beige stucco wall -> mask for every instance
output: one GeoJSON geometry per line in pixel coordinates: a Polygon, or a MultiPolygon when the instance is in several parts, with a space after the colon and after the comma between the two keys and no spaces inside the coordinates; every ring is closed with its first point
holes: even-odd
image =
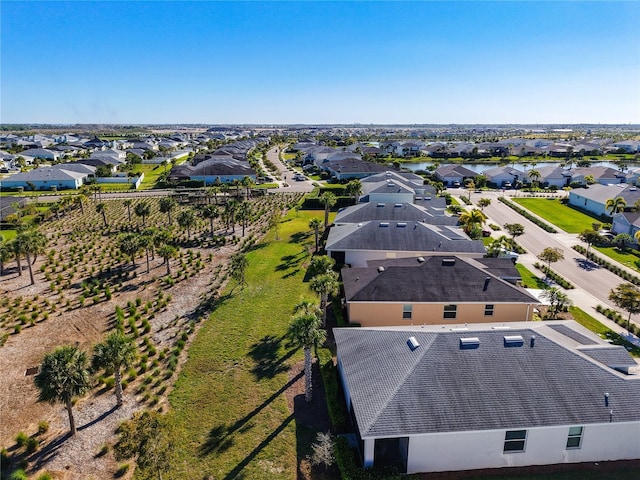
{"type": "Polygon", "coordinates": [[[413,304],[412,319],[403,319],[403,303],[366,303],[348,302],[347,306],[350,323],[357,323],[369,327],[403,325],[439,324],[488,323],[496,323],[532,320],[535,304],[494,304],[494,316],[484,316],[485,304],[457,304],[457,314],[455,319],[445,319],[443,315],[445,303],[439,304],[413,304]]]}

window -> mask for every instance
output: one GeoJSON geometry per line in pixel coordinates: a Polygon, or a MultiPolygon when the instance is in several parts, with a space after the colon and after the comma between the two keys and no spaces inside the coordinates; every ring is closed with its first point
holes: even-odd
{"type": "Polygon", "coordinates": [[[487,316],[493,316],[494,312],[494,305],[490,304],[486,304],[488,305],[485,305],[484,315],[487,316]]]}
{"type": "Polygon", "coordinates": [[[455,305],[445,305],[444,308],[444,315],[443,315],[445,319],[455,319],[457,314],[457,306],[455,305]]]}
{"type": "Polygon", "coordinates": [[[566,445],[566,449],[577,449],[581,447],[581,443],[583,432],[583,427],[570,427],[566,445]]]}
{"type": "Polygon", "coordinates": [[[411,319],[412,317],[412,305],[410,304],[406,304],[404,305],[403,306],[403,314],[402,318],[405,319],[411,319]]]}
{"type": "Polygon", "coordinates": [[[507,431],[505,436],[504,449],[504,453],[524,452],[525,448],[527,430],[517,430],[515,431],[507,431]]]}

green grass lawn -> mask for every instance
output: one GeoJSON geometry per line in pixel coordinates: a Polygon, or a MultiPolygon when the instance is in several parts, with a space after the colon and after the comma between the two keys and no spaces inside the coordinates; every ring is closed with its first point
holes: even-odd
{"type": "Polygon", "coordinates": [[[561,203],[559,199],[535,198],[514,198],[513,201],[534,213],[548,222],[569,233],[579,233],[587,229],[591,229],[593,223],[598,220],[561,203]]]}
{"type": "Polygon", "coordinates": [[[524,266],[522,264],[516,263],[516,268],[521,275],[522,283],[525,288],[542,289],[546,288],[547,286],[543,281],[543,280],[534,274],[524,266]]]}
{"type": "MultiPolygon", "coordinates": [[[[135,174],[144,173],[144,178],[139,188],[141,190],[152,189],[155,185],[157,181],[159,176],[164,172],[164,168],[162,165],[148,164],[135,164],[133,171],[135,174]]],[[[171,170],[171,165],[167,165],[167,171],[171,170]]]]}
{"type": "Polygon", "coordinates": [[[637,264],[640,263],[640,253],[636,250],[630,249],[626,252],[623,252],[614,247],[596,247],[592,246],[591,248],[605,255],[615,261],[630,268],[640,272],[640,268],[637,264]]]}
{"type": "Polygon", "coordinates": [[[640,348],[627,341],[627,340],[617,333],[613,331],[593,317],[579,308],[577,307],[569,307],[570,312],[574,318],[574,320],[586,328],[604,338],[610,339],[614,345],[623,345],[633,357],[640,357],[640,348]]]}
{"type": "Polygon", "coordinates": [[[8,241],[13,239],[16,237],[17,231],[14,229],[6,229],[2,228],[4,229],[0,229],[0,236],[5,240],[3,241],[8,241]]]}
{"type": "Polygon", "coordinates": [[[298,427],[287,407],[285,396],[291,365],[302,359],[302,351],[292,347],[285,338],[294,305],[303,298],[314,299],[313,295],[303,281],[309,248],[315,239],[307,224],[312,217],[323,218],[323,211],[302,211],[285,217],[279,228],[280,240],[275,240],[273,231],[248,256],[248,286],[242,291],[231,283],[220,299],[209,319],[202,327],[189,350],[189,357],[170,396],[172,411],[169,416],[176,448],[171,470],[165,478],[218,478],[295,479],[298,459],[310,453],[298,445],[308,446],[315,433],[298,427]]]}

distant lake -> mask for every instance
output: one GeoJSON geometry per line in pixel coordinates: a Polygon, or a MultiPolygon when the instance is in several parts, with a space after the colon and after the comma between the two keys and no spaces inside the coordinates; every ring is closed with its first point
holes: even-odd
{"type": "MultiPolygon", "coordinates": [[[[500,165],[496,163],[460,163],[459,165],[463,166],[479,174],[483,173],[485,171],[500,165]]],[[[428,162],[412,163],[409,162],[405,163],[401,163],[402,167],[406,168],[411,171],[424,170],[428,170],[428,167],[434,163],[432,162],[428,162]]],[[[603,166],[612,168],[618,171],[618,165],[614,163],[605,161],[599,162],[592,162],[590,166],[603,166]]],[[[548,166],[552,166],[556,167],[564,164],[564,162],[536,162],[535,169],[548,166]]],[[[525,170],[525,169],[522,164],[516,163],[514,168],[521,170],[525,170]]],[[[635,164],[627,163],[628,168],[632,168],[640,166],[639,164],[635,164]]],[[[529,170],[533,168],[530,163],[526,166],[526,170],[529,170]]],[[[443,161],[439,163],[442,165],[447,164],[447,162],[443,161]]],[[[573,168],[577,167],[574,164],[573,168]]]]}

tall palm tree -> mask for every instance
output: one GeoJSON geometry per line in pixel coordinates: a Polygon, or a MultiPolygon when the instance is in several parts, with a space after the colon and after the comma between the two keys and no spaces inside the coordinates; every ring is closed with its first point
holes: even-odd
{"type": "Polygon", "coordinates": [[[611,199],[606,200],[605,207],[605,211],[608,211],[612,215],[616,213],[624,211],[627,204],[624,198],[620,197],[616,197],[611,199]]]}
{"type": "Polygon", "coordinates": [[[255,185],[255,183],[251,177],[247,176],[245,176],[242,180],[242,185],[245,187],[246,191],[246,198],[249,199],[250,197],[251,191],[251,187],[255,185]]]}
{"type": "Polygon", "coordinates": [[[305,400],[309,403],[312,399],[312,361],[311,348],[315,346],[320,345],[326,340],[326,331],[321,328],[319,319],[315,314],[309,313],[300,313],[294,317],[289,328],[289,334],[296,343],[303,348],[304,352],[305,391],[305,400]]]}
{"type": "Polygon", "coordinates": [[[176,257],[177,253],[177,249],[172,245],[168,244],[164,244],[158,248],[158,253],[163,259],[167,269],[167,275],[171,275],[170,260],[176,257]]]}
{"type": "Polygon", "coordinates": [[[202,214],[204,218],[208,219],[210,224],[210,232],[212,239],[214,236],[214,220],[219,217],[219,208],[215,205],[206,205],[202,210],[202,214]]]}
{"type": "Polygon", "coordinates": [[[107,228],[108,224],[106,216],[106,208],[105,204],[101,202],[101,203],[96,204],[95,209],[96,207],[96,212],[101,214],[105,228],[107,228]]]}
{"type": "Polygon", "coordinates": [[[235,233],[235,227],[236,215],[238,204],[237,200],[228,200],[225,205],[224,210],[224,214],[226,227],[227,231],[231,225],[232,233],[235,233]]]}
{"type": "Polygon", "coordinates": [[[320,298],[320,307],[322,311],[322,326],[326,325],[327,309],[329,296],[334,295],[339,292],[339,284],[336,272],[331,271],[323,274],[317,275],[311,279],[309,286],[315,292],[319,294],[320,298]]]}
{"type": "Polygon", "coordinates": [[[130,368],[136,357],[136,347],[133,341],[123,333],[118,331],[114,331],[106,337],[104,341],[95,345],[92,360],[92,365],[96,370],[103,369],[109,374],[113,372],[115,380],[115,393],[118,407],[122,406],[123,402],[122,393],[122,369],[130,368]]]}
{"type": "Polygon", "coordinates": [[[0,235],[0,276],[4,275],[4,266],[6,262],[10,260],[13,255],[10,246],[10,242],[6,242],[0,235]]]}
{"type": "Polygon", "coordinates": [[[160,199],[159,204],[159,209],[162,213],[166,213],[168,217],[168,225],[172,225],[172,219],[171,214],[174,209],[176,205],[175,199],[169,197],[165,197],[160,199]]]}
{"type": "Polygon", "coordinates": [[[38,373],[34,378],[34,383],[39,391],[38,400],[54,404],[63,402],[68,414],[71,435],[75,435],[76,431],[75,421],[72,408],[74,397],[82,395],[90,389],[90,378],[86,353],[75,346],[62,346],[44,356],[38,373]]]}
{"type": "Polygon", "coordinates": [[[535,169],[532,168],[532,169],[528,171],[527,175],[531,180],[533,185],[537,187],[538,182],[541,177],[541,175],[539,171],[535,169]]]}
{"type": "Polygon", "coordinates": [[[139,247],[145,249],[146,259],[146,273],[150,273],[150,252],[153,248],[154,244],[154,235],[152,229],[148,229],[138,236],[139,247]]]}
{"type": "Polygon", "coordinates": [[[237,210],[237,219],[241,222],[242,228],[242,237],[246,236],[245,235],[245,230],[248,225],[249,220],[251,216],[252,211],[250,203],[245,201],[240,203],[237,210]]]}
{"type": "Polygon", "coordinates": [[[133,200],[131,199],[125,199],[123,203],[127,208],[128,218],[129,225],[131,225],[132,220],[131,215],[131,205],[133,204],[133,200]]]}
{"type": "Polygon", "coordinates": [[[34,263],[37,255],[44,252],[47,243],[47,239],[45,235],[35,229],[19,231],[15,240],[18,243],[20,251],[25,255],[30,277],[31,285],[35,284],[32,262],[32,254],[34,263]]]}
{"type": "Polygon", "coordinates": [[[230,276],[241,286],[241,290],[243,290],[247,284],[246,276],[246,272],[248,267],[248,262],[247,258],[245,254],[241,252],[237,252],[231,257],[230,272],[230,276]]]}
{"type": "Polygon", "coordinates": [[[185,209],[180,212],[177,217],[177,221],[180,227],[187,230],[189,240],[191,236],[191,229],[196,223],[197,219],[194,213],[191,209],[185,209]]]}
{"type": "Polygon", "coordinates": [[[138,203],[137,203],[134,208],[134,212],[137,216],[142,217],[143,225],[143,227],[146,227],[146,218],[150,215],[151,211],[151,206],[146,201],[142,201],[138,203]]]}
{"type": "Polygon", "coordinates": [[[355,179],[348,182],[346,186],[346,190],[348,194],[354,200],[354,204],[358,202],[358,198],[362,193],[363,189],[362,184],[359,179],[355,179]]]}
{"type": "Polygon", "coordinates": [[[321,317],[321,311],[318,304],[316,302],[304,299],[295,305],[293,310],[294,314],[310,314],[315,315],[319,320],[321,317]]]}
{"type": "Polygon", "coordinates": [[[336,204],[337,200],[336,196],[330,192],[324,192],[319,198],[320,202],[324,205],[325,211],[324,220],[324,224],[325,230],[328,226],[329,212],[331,207],[332,207],[336,204]]]}
{"type": "Polygon", "coordinates": [[[139,235],[135,233],[131,232],[129,233],[125,233],[120,236],[118,240],[118,245],[121,251],[131,259],[133,268],[137,267],[136,266],[135,261],[135,256],[140,249],[140,244],[139,235]]]}
{"type": "Polygon", "coordinates": [[[315,251],[317,254],[319,247],[319,230],[321,225],[321,221],[316,218],[314,218],[309,221],[309,227],[313,229],[315,238],[315,251]]]}

